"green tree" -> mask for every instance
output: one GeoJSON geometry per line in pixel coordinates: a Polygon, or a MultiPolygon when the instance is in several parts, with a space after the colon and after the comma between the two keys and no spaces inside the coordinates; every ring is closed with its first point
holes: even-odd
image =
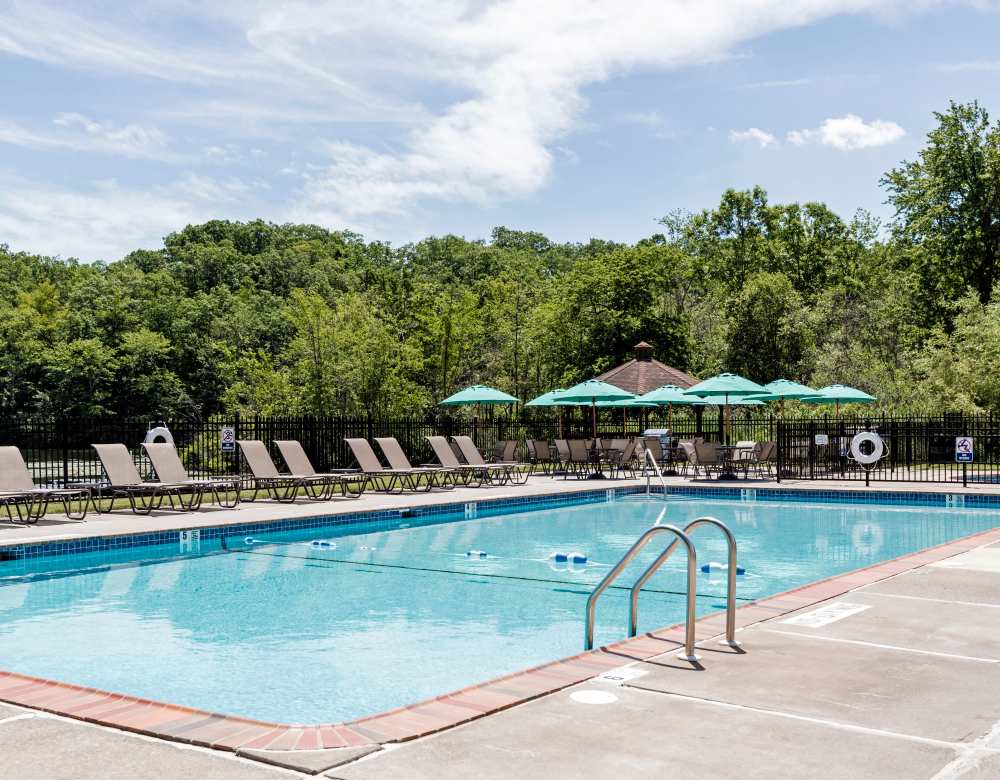
{"type": "Polygon", "coordinates": [[[1000,257],[1000,124],[990,124],[988,113],[976,102],[965,104],[952,102],[947,113],[934,113],[939,125],[927,135],[927,144],[914,161],[906,162],[886,174],[882,181],[896,210],[896,232],[902,240],[925,248],[912,256],[927,290],[936,301],[954,300],[968,286],[976,292],[981,303],[988,303],[997,280],[1000,257]]]}
{"type": "Polygon", "coordinates": [[[763,272],[750,277],[738,297],[732,301],[729,312],[729,345],[726,361],[727,369],[761,383],[766,383],[778,378],[803,379],[808,375],[808,362],[811,356],[811,344],[810,333],[801,297],[785,274],[763,272]]]}

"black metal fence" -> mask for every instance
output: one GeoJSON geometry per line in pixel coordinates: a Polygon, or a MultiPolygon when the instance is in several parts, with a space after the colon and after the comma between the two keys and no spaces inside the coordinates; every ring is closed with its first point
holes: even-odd
{"type": "Polygon", "coordinates": [[[1000,483],[1000,420],[991,415],[973,416],[955,414],[950,415],[918,417],[824,418],[781,421],[777,423],[778,463],[779,478],[788,479],[919,482],[971,484],[982,483],[1000,483]],[[956,462],[956,440],[960,437],[972,437],[974,462],[966,464],[956,462]],[[875,433],[881,442],[858,443],[859,451],[852,453],[852,444],[856,436],[866,432],[875,433]],[[875,459],[866,465],[855,456],[860,453],[863,460],[875,459]]]}
{"type": "MultiPolygon", "coordinates": [[[[237,449],[223,449],[222,432],[231,428],[235,439],[259,439],[273,447],[274,440],[293,439],[300,441],[318,471],[356,466],[344,439],[351,437],[371,439],[380,436],[395,436],[415,464],[433,461],[427,435],[470,435],[485,452],[491,452],[498,441],[507,439],[584,437],[592,435],[593,423],[589,415],[578,411],[565,414],[562,419],[550,414],[531,414],[520,417],[501,415],[484,420],[466,416],[431,419],[380,419],[302,416],[264,417],[221,416],[199,421],[104,418],[0,418],[0,445],[18,445],[38,485],[61,485],[100,482],[104,475],[91,443],[125,443],[143,475],[152,475],[151,467],[140,446],[151,429],[161,424],[167,427],[192,477],[239,473],[241,466],[237,449]]],[[[597,431],[601,437],[637,436],[647,429],[668,427],[667,415],[636,415],[605,411],[598,416],[597,431]]],[[[708,441],[722,441],[721,417],[706,414],[704,419],[674,414],[668,424],[681,437],[701,436],[708,441]]],[[[764,440],[773,438],[773,422],[770,418],[749,418],[732,420],[730,438],[764,440]]],[[[281,463],[276,447],[271,454],[281,463]]]]}
{"type": "MultiPolygon", "coordinates": [[[[1000,483],[1000,420],[989,416],[835,418],[831,416],[782,420],[741,409],[730,422],[728,437],[724,436],[721,414],[637,414],[608,410],[599,415],[596,432],[603,437],[636,436],[648,428],[670,428],[676,438],[702,437],[707,441],[777,441],[779,479],[977,483],[1000,483]],[[883,456],[866,468],[850,454],[853,437],[865,431],[876,433],[884,445],[883,456]],[[955,462],[955,438],[968,435],[974,439],[974,463],[964,466],[955,462]]],[[[558,418],[552,414],[499,415],[484,420],[466,416],[431,419],[380,419],[325,417],[215,417],[201,421],[169,420],[165,422],[192,476],[239,473],[241,467],[238,452],[223,448],[220,434],[230,428],[238,439],[259,439],[270,445],[277,439],[300,440],[318,470],[353,467],[355,463],[343,439],[395,436],[415,464],[434,460],[425,438],[430,435],[470,435],[484,451],[491,452],[498,441],[508,439],[589,437],[593,429],[590,414],[577,410],[558,418]]],[[[129,446],[142,474],[152,474],[140,445],[156,421],[140,419],[94,418],[0,418],[0,444],[19,446],[38,484],[61,485],[101,481],[103,473],[90,444],[120,442],[129,446]]]]}

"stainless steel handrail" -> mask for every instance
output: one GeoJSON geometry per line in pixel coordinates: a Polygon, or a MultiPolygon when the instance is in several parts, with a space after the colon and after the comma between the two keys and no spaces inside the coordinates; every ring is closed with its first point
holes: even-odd
{"type": "Polygon", "coordinates": [[[621,559],[598,584],[588,599],[586,609],[585,642],[585,650],[591,650],[593,646],[596,603],[600,596],[653,537],[664,532],[670,532],[678,538],[671,544],[671,548],[675,547],[678,541],[683,542],[688,553],[688,582],[685,645],[684,653],[680,655],[690,662],[696,662],[700,658],[694,653],[695,633],[695,602],[697,578],[697,564],[696,551],[687,534],[675,526],[669,525],[656,525],[646,530],[629,549],[621,559]]]}
{"type": "MultiPolygon", "coordinates": [[[[718,519],[706,516],[694,520],[682,530],[686,536],[701,525],[712,525],[720,529],[726,537],[728,549],[728,570],[726,616],[726,639],[721,643],[733,647],[739,647],[740,643],[735,638],[735,611],[737,564],[737,544],[734,536],[728,527],[718,519]]],[[[634,637],[637,632],[637,617],[639,593],[644,585],[652,576],[670,557],[676,548],[679,541],[674,540],[650,565],[637,580],[630,591],[629,636],[634,637]]],[[[694,590],[689,581],[689,597],[694,590]]]]}
{"type": "MultiPolygon", "coordinates": [[[[667,498],[667,489],[665,481],[654,456],[648,449],[644,449],[644,458],[649,466],[651,465],[661,484],[662,488],[662,496],[665,501],[667,498]]],[[[646,471],[646,496],[651,494],[650,486],[651,476],[644,466],[644,471],[646,471]]]]}

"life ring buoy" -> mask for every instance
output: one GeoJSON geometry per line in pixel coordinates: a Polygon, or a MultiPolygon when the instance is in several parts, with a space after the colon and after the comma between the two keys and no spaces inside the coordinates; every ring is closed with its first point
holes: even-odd
{"type": "Polygon", "coordinates": [[[857,434],[853,437],[850,447],[850,455],[855,461],[864,466],[869,466],[878,462],[885,455],[885,446],[883,441],[879,435],[870,431],[866,431],[857,434]],[[866,442],[872,445],[872,451],[866,454],[860,447],[866,442]]]}
{"type": "Polygon", "coordinates": [[[158,426],[148,430],[143,443],[156,443],[159,441],[170,444],[174,444],[174,440],[172,435],[168,428],[164,426],[158,426]]]}

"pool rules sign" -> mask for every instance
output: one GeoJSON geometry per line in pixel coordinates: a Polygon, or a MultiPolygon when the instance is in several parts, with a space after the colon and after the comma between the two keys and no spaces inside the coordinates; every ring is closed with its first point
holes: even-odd
{"type": "Polygon", "coordinates": [[[964,436],[960,436],[955,438],[955,462],[965,464],[974,462],[974,441],[972,437],[964,436]]]}

